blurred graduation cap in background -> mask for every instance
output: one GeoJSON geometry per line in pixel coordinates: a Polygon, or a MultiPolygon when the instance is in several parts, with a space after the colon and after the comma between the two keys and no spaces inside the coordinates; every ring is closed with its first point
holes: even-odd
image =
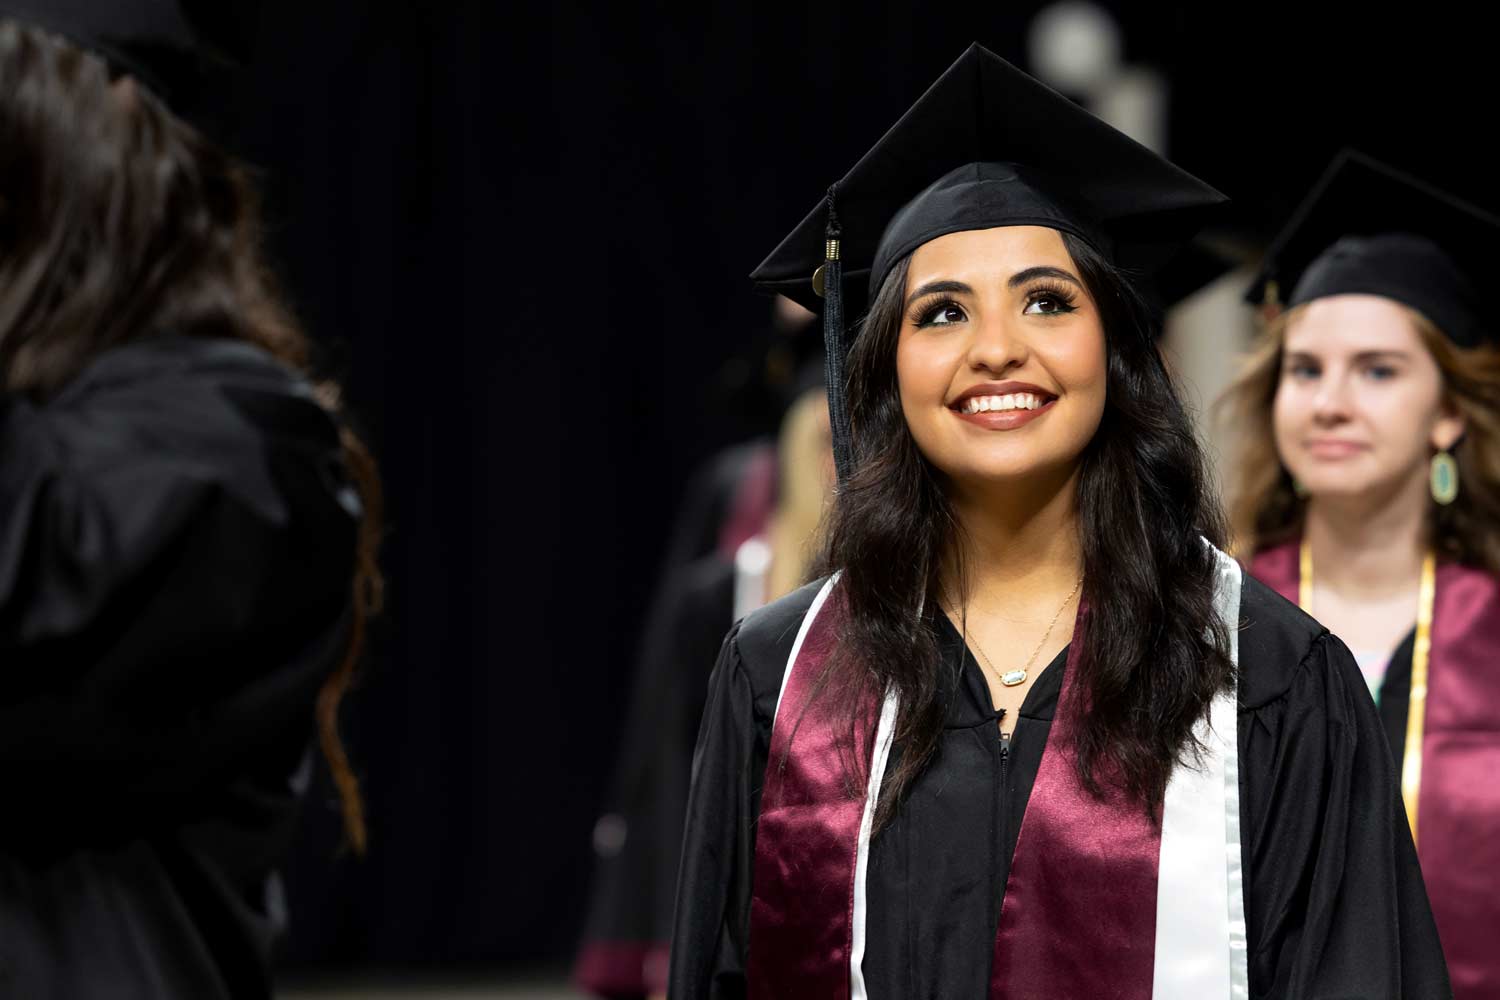
{"type": "Polygon", "coordinates": [[[1471,347],[1497,339],[1494,311],[1480,294],[1495,254],[1500,250],[1500,218],[1410,175],[1351,149],[1340,152],[1271,244],[1246,298],[1253,304],[1291,308],[1319,298],[1342,294],[1373,294],[1398,301],[1424,315],[1458,346],[1471,347]]]}

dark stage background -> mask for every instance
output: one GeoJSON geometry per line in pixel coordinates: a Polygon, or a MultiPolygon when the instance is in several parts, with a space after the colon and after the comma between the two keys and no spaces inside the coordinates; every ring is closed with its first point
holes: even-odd
{"type": "MultiPolygon", "coordinates": [[[[287,968],[565,964],[574,942],[591,863],[590,830],[614,758],[635,638],[682,485],[712,449],[760,429],[755,411],[726,390],[725,366],[765,327],[769,309],[743,277],[950,60],[975,39],[1024,66],[1026,26],[1041,4],[824,3],[794,6],[704,4],[683,15],[647,5],[277,3],[266,8],[243,105],[246,153],[265,169],[272,244],[299,310],[347,388],[383,463],[388,492],[390,605],[347,725],[369,801],[373,849],[363,862],[338,854],[337,815],[325,781],[288,874],[294,926],[283,952],[287,968]]],[[[1229,230],[1263,241],[1340,146],[1350,142],[1491,205],[1492,53],[1458,6],[1399,7],[1399,22],[1367,6],[1355,21],[1316,14],[1315,4],[1105,4],[1125,29],[1125,59],[1161,70],[1171,84],[1170,156],[1236,199],[1229,230]]]]}

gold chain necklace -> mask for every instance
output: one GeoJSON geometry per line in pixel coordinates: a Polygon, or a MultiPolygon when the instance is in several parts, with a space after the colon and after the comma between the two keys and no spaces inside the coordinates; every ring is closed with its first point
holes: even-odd
{"type": "MultiPolygon", "coordinates": [[[[1083,578],[1081,574],[1075,586],[1049,622],[1046,630],[1022,668],[1000,674],[975,636],[974,647],[992,674],[1006,687],[1015,687],[1025,683],[1029,676],[1029,672],[1064,610],[1073,600],[1081,588],[1083,578]]],[[[964,637],[967,641],[966,615],[954,615],[964,622],[964,637]]]]}

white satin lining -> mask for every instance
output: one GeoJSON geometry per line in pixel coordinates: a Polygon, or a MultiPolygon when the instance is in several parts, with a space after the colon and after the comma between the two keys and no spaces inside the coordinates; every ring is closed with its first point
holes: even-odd
{"type": "MultiPolygon", "coordinates": [[[[1228,705],[1226,728],[1222,731],[1228,748],[1225,758],[1224,785],[1225,817],[1225,860],[1228,901],[1228,941],[1231,1000],[1249,1000],[1248,955],[1243,856],[1237,731],[1238,703],[1237,692],[1228,705]]],[[[1230,657],[1238,673],[1239,665],[1239,623],[1244,569],[1233,559],[1220,551],[1221,596],[1216,594],[1219,613],[1228,632],[1230,657]]]]}
{"type": "Polygon", "coordinates": [[[821,588],[803,618],[786,664],[781,682],[775,714],[779,717],[779,709],[795,664],[808,633],[839,577],[840,573],[835,573],[821,588]]]}
{"type": "Polygon", "coordinates": [[[754,536],[741,544],[736,551],[734,558],[734,604],[732,621],[739,621],[766,603],[766,584],[771,561],[771,549],[762,536],[754,536]]]}
{"type": "MultiPolygon", "coordinates": [[[[1160,851],[1156,937],[1154,953],[1153,1000],[1211,1000],[1215,998],[1248,999],[1248,976],[1240,837],[1237,744],[1237,691],[1219,693],[1194,731],[1206,749],[1196,767],[1175,768],[1165,793],[1160,851]]],[[[1242,578],[1242,568],[1225,554],[1216,552],[1219,564],[1214,607],[1230,636],[1230,657],[1238,668],[1238,625],[1242,578]]]]}
{"type": "MultiPolygon", "coordinates": [[[[869,848],[875,809],[892,742],[898,701],[894,693],[888,693],[884,699],[877,727],[860,827],[858,836],[851,919],[850,982],[851,1000],[869,1000],[862,971],[862,962],[865,950],[868,902],[866,887],[869,848]]],[[[804,616],[784,670],[777,703],[777,716],[788,683],[806,637],[839,577],[836,572],[822,587],[804,616]]]]}
{"type": "Polygon", "coordinates": [[[852,915],[852,943],[850,955],[850,1000],[867,1000],[867,992],[862,970],[862,962],[865,952],[868,903],[866,881],[872,826],[884,773],[892,743],[899,698],[889,691],[884,698],[877,728],[857,846],[852,915]]]}

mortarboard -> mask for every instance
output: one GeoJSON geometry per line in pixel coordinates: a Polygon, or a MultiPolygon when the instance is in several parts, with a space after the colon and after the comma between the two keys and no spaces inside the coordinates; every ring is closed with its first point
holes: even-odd
{"type": "Polygon", "coordinates": [[[1338,294],[1372,294],[1392,299],[1417,310],[1460,347],[1473,347],[1494,339],[1497,330],[1478,292],[1490,258],[1500,244],[1500,219],[1354,150],[1345,150],[1338,155],[1268,249],[1260,272],[1245,297],[1254,304],[1276,303],[1288,288],[1287,308],[1338,294]]]}
{"type": "Polygon", "coordinates": [[[823,315],[835,449],[841,480],[851,471],[852,439],[844,396],[844,315],[861,313],[894,264],[922,244],[948,233],[1013,225],[1042,225],[1079,236],[1120,267],[1149,273],[1175,253],[1227,199],[1223,195],[979,45],[972,45],[856,164],[750,276],[761,289],[782,293],[823,315]]]}

